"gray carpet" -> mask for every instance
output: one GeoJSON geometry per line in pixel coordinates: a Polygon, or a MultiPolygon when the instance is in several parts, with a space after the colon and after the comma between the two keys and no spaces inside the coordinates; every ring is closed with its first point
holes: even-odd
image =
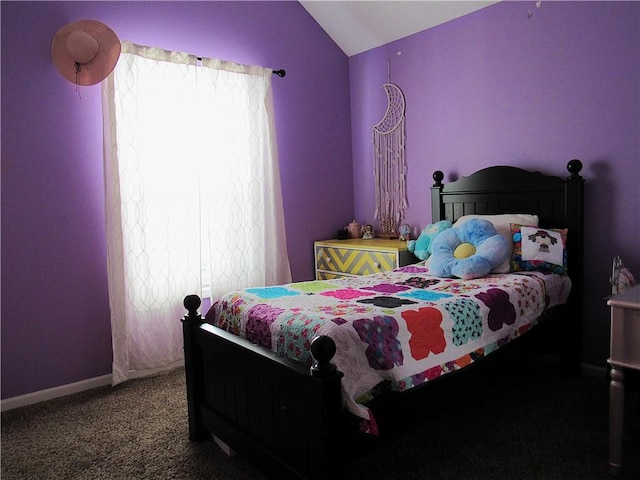
{"type": "MultiPolygon", "coordinates": [[[[360,479],[446,480],[451,479],[610,479],[607,467],[608,443],[608,390],[605,378],[563,378],[552,365],[535,364],[524,367],[515,377],[503,378],[485,387],[470,390],[427,410],[421,417],[410,421],[402,433],[378,445],[346,466],[343,478],[360,479]]],[[[1,480],[52,479],[187,479],[229,480],[266,479],[266,475],[241,456],[228,457],[212,442],[190,443],[187,436],[184,372],[179,369],[151,377],[134,380],[114,388],[106,387],[2,413],[1,480]]],[[[638,432],[638,389],[630,386],[627,393],[627,417],[624,443],[625,479],[640,479],[640,436],[638,432]]]]}

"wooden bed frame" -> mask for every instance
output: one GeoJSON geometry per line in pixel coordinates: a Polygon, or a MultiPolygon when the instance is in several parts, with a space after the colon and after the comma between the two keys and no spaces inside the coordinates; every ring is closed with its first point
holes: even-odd
{"type": "MultiPolygon", "coordinates": [[[[311,369],[278,356],[272,352],[206,323],[199,312],[200,298],[191,294],[183,300],[188,313],[182,320],[183,327],[190,441],[210,440],[212,435],[256,463],[262,469],[278,478],[319,479],[335,478],[345,460],[345,446],[354,446],[363,436],[347,420],[341,401],[341,373],[330,363],[336,348],[329,337],[320,337],[312,343],[312,354],[316,362],[311,369]]],[[[504,166],[489,167],[445,185],[443,172],[436,171],[433,176],[435,183],[431,188],[432,222],[447,219],[453,221],[465,214],[532,213],[539,214],[541,227],[568,227],[568,272],[572,281],[572,290],[567,305],[553,309],[559,312],[562,322],[553,322],[555,337],[564,337],[563,353],[574,372],[579,368],[581,359],[583,223],[583,178],[579,175],[583,164],[578,160],[572,160],[566,165],[570,175],[565,178],[504,166]],[[557,335],[556,324],[563,325],[561,334],[557,335]]],[[[430,394],[442,382],[434,381],[408,391],[412,395],[430,394]]]]}

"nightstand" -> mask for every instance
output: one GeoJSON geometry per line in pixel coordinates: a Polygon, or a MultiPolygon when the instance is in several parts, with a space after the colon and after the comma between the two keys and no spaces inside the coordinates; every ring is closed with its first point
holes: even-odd
{"type": "Polygon", "coordinates": [[[611,308],[611,332],[610,355],[608,362],[611,367],[609,427],[609,468],[611,473],[615,475],[620,474],[622,466],[622,445],[624,418],[624,368],[640,370],[640,284],[620,294],[611,297],[607,303],[611,308]]]}
{"type": "Polygon", "coordinates": [[[342,276],[364,275],[387,271],[419,261],[412,253],[407,250],[407,242],[398,240],[376,239],[348,239],[346,240],[327,240],[314,242],[316,280],[330,279],[342,276]]]}

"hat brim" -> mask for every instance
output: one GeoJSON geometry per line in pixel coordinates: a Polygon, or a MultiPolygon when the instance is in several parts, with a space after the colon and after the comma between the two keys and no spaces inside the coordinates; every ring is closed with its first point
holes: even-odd
{"type": "Polygon", "coordinates": [[[62,76],[74,84],[86,86],[96,84],[102,81],[112,72],[116,65],[121,52],[121,44],[116,34],[107,26],[100,22],[92,20],[82,20],[65,25],[57,31],[52,41],[51,52],[53,63],[62,76]],[[96,56],[90,63],[82,65],[80,69],[76,68],[75,60],[69,53],[67,47],[67,41],[70,34],[75,31],[83,31],[95,38],[100,47],[96,56]]]}

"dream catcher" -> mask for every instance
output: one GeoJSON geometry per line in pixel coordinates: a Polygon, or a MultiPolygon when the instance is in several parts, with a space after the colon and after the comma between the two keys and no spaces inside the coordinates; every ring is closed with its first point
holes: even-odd
{"type": "Polygon", "coordinates": [[[374,170],[376,203],[375,218],[380,222],[382,229],[381,237],[390,238],[397,238],[396,230],[403,218],[407,207],[406,191],[405,130],[405,98],[399,87],[392,83],[385,83],[384,88],[388,98],[388,106],[384,117],[373,129],[374,157],[374,170]]]}

